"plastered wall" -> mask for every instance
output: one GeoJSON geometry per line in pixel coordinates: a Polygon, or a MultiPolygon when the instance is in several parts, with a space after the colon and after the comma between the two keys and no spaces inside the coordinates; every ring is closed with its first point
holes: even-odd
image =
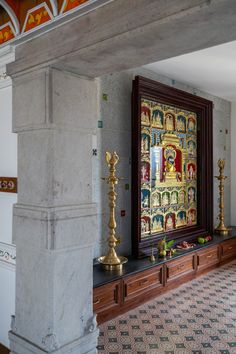
{"type": "MultiPolygon", "coordinates": [[[[12,244],[12,207],[15,202],[17,197],[16,194],[6,193],[0,193],[0,343],[8,347],[9,345],[8,336],[8,332],[10,329],[11,315],[13,315],[15,310],[15,266],[11,263],[15,263],[11,258],[14,254],[15,250],[12,244]],[[8,257],[6,254],[8,252],[8,257]]],[[[17,176],[17,142],[16,135],[12,133],[12,89],[10,83],[4,83],[0,81],[0,175],[13,177],[17,176]]]]}

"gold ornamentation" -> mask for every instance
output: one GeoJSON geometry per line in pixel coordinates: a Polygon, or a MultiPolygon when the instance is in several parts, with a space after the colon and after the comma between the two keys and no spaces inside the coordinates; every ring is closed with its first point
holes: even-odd
{"type": "Polygon", "coordinates": [[[224,176],[225,160],[223,159],[219,159],[218,162],[219,172],[219,176],[215,176],[219,181],[219,193],[220,197],[219,206],[219,216],[218,216],[220,221],[219,224],[215,230],[215,232],[220,234],[221,235],[228,235],[228,232],[231,230],[225,226],[224,221],[224,182],[227,177],[228,176],[224,176]]]}
{"type": "Polygon", "coordinates": [[[116,253],[115,248],[117,245],[118,241],[116,237],[116,228],[115,211],[117,194],[115,190],[115,185],[117,185],[119,180],[115,173],[116,171],[116,166],[119,160],[119,158],[116,152],[111,153],[106,151],[106,160],[110,173],[108,178],[104,178],[110,186],[110,191],[108,192],[109,200],[110,216],[108,225],[109,229],[108,245],[109,249],[108,254],[99,258],[98,260],[102,265],[104,269],[109,270],[121,269],[124,263],[125,263],[129,260],[122,256],[118,257],[116,253]]]}

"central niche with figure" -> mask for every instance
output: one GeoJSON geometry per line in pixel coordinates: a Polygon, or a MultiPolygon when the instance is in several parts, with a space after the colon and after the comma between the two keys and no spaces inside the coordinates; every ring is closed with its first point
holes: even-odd
{"type": "Polygon", "coordinates": [[[135,246],[139,250],[140,245],[145,248],[163,235],[180,238],[182,233],[186,235],[189,229],[196,233],[198,229],[202,232],[210,232],[212,223],[212,181],[212,167],[202,155],[209,156],[212,148],[211,102],[150,80],[138,77],[135,82],[135,88],[133,96],[133,214],[134,226],[133,239],[135,246]],[[199,205],[206,203],[207,198],[211,205],[207,207],[207,214],[199,213],[199,205]],[[199,162],[202,168],[200,173],[198,170],[199,162]],[[200,148],[201,153],[199,153],[199,144],[202,140],[200,148]],[[137,198],[139,198],[139,206],[137,207],[137,198]],[[200,194],[198,188],[201,184],[200,194]],[[174,97],[176,92],[178,96],[174,97]]]}

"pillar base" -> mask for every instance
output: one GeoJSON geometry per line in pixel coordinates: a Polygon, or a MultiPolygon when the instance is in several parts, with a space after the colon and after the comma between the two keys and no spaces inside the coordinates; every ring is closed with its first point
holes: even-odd
{"type": "Polygon", "coordinates": [[[91,333],[89,333],[82,337],[59,348],[46,349],[38,347],[26,339],[18,335],[12,331],[9,332],[11,354],[44,354],[48,353],[57,354],[97,354],[97,341],[99,330],[97,329],[91,333]]]}

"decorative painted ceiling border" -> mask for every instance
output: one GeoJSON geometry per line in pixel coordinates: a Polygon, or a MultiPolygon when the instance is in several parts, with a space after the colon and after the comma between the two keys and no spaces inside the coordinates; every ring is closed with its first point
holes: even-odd
{"type": "Polygon", "coordinates": [[[85,0],[64,0],[60,11],[60,14],[66,13],[74,10],[78,8],[79,7],[86,6],[88,2],[90,3],[93,1],[85,0]]]}
{"type": "Polygon", "coordinates": [[[0,0],[0,5],[2,5],[2,6],[8,14],[10,17],[15,29],[15,33],[16,35],[20,34],[20,25],[17,17],[14,11],[8,3],[4,0],[0,0]]]}
{"type": "Polygon", "coordinates": [[[3,266],[9,268],[14,269],[16,265],[16,249],[15,245],[6,243],[0,242],[0,266],[3,266]]]}
{"type": "Polygon", "coordinates": [[[29,10],[28,11],[26,15],[25,21],[22,29],[22,33],[23,33],[34,30],[34,29],[39,28],[45,25],[50,21],[53,20],[53,15],[46,2],[44,2],[40,4],[29,10]],[[30,28],[27,29],[27,25],[30,27],[35,21],[39,21],[35,25],[30,28]],[[47,19],[44,21],[45,16],[47,19]],[[37,11],[40,10],[42,11],[37,11]]]}
{"type": "Polygon", "coordinates": [[[50,1],[52,8],[54,17],[56,17],[58,14],[58,4],[57,0],[50,0],[50,1]]]}
{"type": "Polygon", "coordinates": [[[0,26],[0,45],[10,41],[14,39],[16,34],[12,23],[10,21],[4,24],[5,25],[0,26]]]}
{"type": "MultiPolygon", "coordinates": [[[[11,40],[0,45],[1,49],[8,45],[17,43],[18,44],[23,41],[27,38],[32,38],[35,32],[42,33],[49,30],[53,29],[56,23],[60,25],[65,22],[72,20],[73,18],[82,16],[89,12],[93,11],[115,0],[82,0],[82,3],[78,0],[64,0],[60,10],[58,7],[58,0],[49,0],[51,4],[52,11],[49,9],[52,19],[49,21],[45,22],[41,25],[35,27],[26,32],[23,32],[23,27],[21,31],[20,29],[19,22],[15,14],[13,9],[7,4],[5,0],[0,0],[0,4],[8,13],[12,21],[14,20],[14,26],[16,27],[15,34],[15,38],[11,39],[11,40]],[[65,7],[69,1],[79,1],[77,5],[71,9],[65,12],[65,7]],[[11,17],[9,11],[11,11],[12,16],[11,17]]],[[[37,6],[43,6],[41,4],[37,6]]],[[[30,12],[33,12],[31,8],[30,12]]]]}

